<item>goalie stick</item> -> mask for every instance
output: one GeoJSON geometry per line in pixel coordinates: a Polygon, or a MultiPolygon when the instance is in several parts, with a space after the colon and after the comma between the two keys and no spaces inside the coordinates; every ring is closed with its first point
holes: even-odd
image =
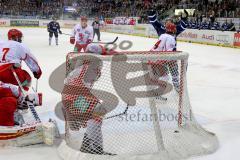
{"type": "Polygon", "coordinates": [[[113,118],[122,116],[123,115],[127,114],[128,108],[129,110],[129,105],[127,105],[126,109],[125,109],[123,113],[122,111],[122,113],[111,116],[105,118],[104,120],[108,120],[113,118]]]}
{"type": "MultiPolygon", "coordinates": [[[[27,101],[27,104],[35,120],[40,123],[41,121],[34,107],[33,103],[27,101]]],[[[16,80],[19,86],[21,91],[25,98],[26,94],[27,95],[24,89],[23,88],[22,84],[21,83],[13,67],[11,69],[16,80]]]]}

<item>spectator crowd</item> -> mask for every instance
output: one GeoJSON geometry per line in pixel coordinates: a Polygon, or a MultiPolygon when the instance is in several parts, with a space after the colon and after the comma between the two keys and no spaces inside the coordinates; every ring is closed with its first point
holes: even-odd
{"type": "Polygon", "coordinates": [[[232,21],[226,22],[222,25],[215,21],[215,17],[229,17],[227,18],[236,17],[240,17],[240,0],[86,0],[19,0],[0,0],[0,17],[3,16],[7,17],[14,16],[30,16],[40,18],[50,18],[54,16],[59,17],[63,12],[63,6],[72,6],[77,10],[70,15],[75,18],[84,15],[92,17],[99,16],[107,18],[122,17],[140,17],[139,20],[140,23],[148,23],[147,12],[149,9],[153,9],[157,11],[161,19],[163,19],[172,14],[175,9],[196,9],[196,11],[192,18],[189,19],[188,27],[195,29],[203,29],[226,30],[234,30],[234,27],[232,21]]]}
{"type": "Polygon", "coordinates": [[[228,22],[227,18],[223,24],[221,24],[215,20],[213,21],[205,19],[201,22],[199,22],[195,19],[197,18],[192,17],[192,19],[191,17],[187,24],[187,28],[191,29],[208,30],[213,30],[230,31],[236,31],[236,29],[235,25],[231,19],[228,22]]]}
{"type": "Polygon", "coordinates": [[[49,18],[55,15],[59,15],[63,6],[63,0],[0,0],[0,17],[3,16],[7,17],[8,15],[9,17],[13,16],[15,17],[20,16],[24,18],[25,17],[36,17],[49,18]]]}
{"type": "Polygon", "coordinates": [[[186,9],[189,8],[195,8],[203,14],[207,16],[207,15],[211,15],[214,11],[216,17],[226,17],[230,18],[239,17],[240,15],[240,1],[238,0],[184,0],[179,3],[178,8],[186,9]]]}

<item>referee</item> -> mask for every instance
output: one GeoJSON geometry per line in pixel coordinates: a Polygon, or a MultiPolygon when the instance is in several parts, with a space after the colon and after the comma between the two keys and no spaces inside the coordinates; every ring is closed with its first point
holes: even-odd
{"type": "Polygon", "coordinates": [[[94,30],[94,34],[93,38],[94,40],[95,34],[97,34],[98,40],[99,41],[101,41],[100,36],[100,24],[99,19],[100,18],[96,17],[94,22],[92,24],[94,30]]]}

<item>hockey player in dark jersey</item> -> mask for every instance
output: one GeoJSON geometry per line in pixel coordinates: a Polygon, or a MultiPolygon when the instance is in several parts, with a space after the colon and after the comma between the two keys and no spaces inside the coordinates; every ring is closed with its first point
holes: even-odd
{"type": "Polygon", "coordinates": [[[221,30],[224,31],[228,31],[228,25],[227,18],[223,24],[222,23],[221,30]]]}
{"type": "Polygon", "coordinates": [[[210,24],[206,21],[208,20],[204,20],[200,25],[199,29],[206,30],[208,30],[210,28],[210,24]]]}
{"type": "MultiPolygon", "coordinates": [[[[159,37],[163,34],[166,33],[166,29],[164,24],[163,23],[158,21],[157,19],[157,15],[156,11],[152,10],[147,14],[149,15],[148,17],[151,24],[152,24],[156,31],[159,37]]],[[[168,67],[172,77],[172,81],[176,91],[179,92],[179,77],[178,66],[177,62],[173,61],[168,66],[168,67]]],[[[176,29],[175,38],[185,30],[187,26],[188,22],[188,15],[189,15],[187,11],[185,9],[184,11],[184,15],[182,14],[178,21],[177,23],[176,21],[176,29]]],[[[170,21],[171,23],[172,21],[170,18],[166,23],[170,21]]],[[[174,51],[178,50],[176,49],[177,45],[173,50],[174,51]]]]}
{"type": "Polygon", "coordinates": [[[189,23],[189,28],[192,29],[198,29],[199,27],[198,23],[195,18],[192,18],[190,22],[189,23]]]}
{"type": "MultiPolygon", "coordinates": [[[[156,11],[152,10],[150,11],[149,12],[149,21],[153,26],[157,32],[158,36],[160,36],[162,34],[166,33],[166,31],[165,27],[163,23],[158,21],[157,19],[157,15],[156,11]]],[[[185,9],[184,12],[185,16],[181,15],[181,18],[180,16],[179,20],[176,25],[177,28],[176,37],[185,30],[187,26],[188,17],[188,13],[185,9]]],[[[166,21],[171,21],[170,19],[166,21]]]]}
{"type": "Polygon", "coordinates": [[[220,26],[218,22],[216,20],[211,26],[211,28],[209,29],[214,30],[220,30],[220,26]]]}
{"type": "Polygon", "coordinates": [[[228,31],[236,31],[235,25],[231,19],[230,18],[230,23],[228,25],[228,31]]]}
{"type": "Polygon", "coordinates": [[[56,18],[53,18],[53,21],[50,22],[47,26],[47,27],[49,34],[49,45],[51,45],[51,43],[53,35],[54,33],[56,44],[57,46],[58,44],[58,33],[61,34],[63,33],[61,32],[59,23],[56,21],[56,18]]]}

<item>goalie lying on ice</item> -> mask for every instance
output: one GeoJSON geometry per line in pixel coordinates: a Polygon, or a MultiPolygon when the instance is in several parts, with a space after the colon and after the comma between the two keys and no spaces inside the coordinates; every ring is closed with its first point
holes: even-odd
{"type": "MultiPolygon", "coordinates": [[[[102,105],[100,100],[93,94],[93,88],[94,82],[98,81],[101,75],[102,62],[97,63],[94,61],[82,60],[79,64],[67,77],[64,82],[64,88],[62,94],[62,100],[64,108],[65,119],[69,125],[70,130],[74,131],[78,131],[82,128],[87,128],[84,137],[80,151],[87,153],[93,154],[97,154],[112,155],[103,151],[103,139],[101,130],[103,117],[108,113],[115,109],[114,107],[102,105]]],[[[102,54],[103,55],[109,54],[111,53],[106,51],[102,46],[94,44],[89,44],[86,51],[88,53],[102,54]]],[[[117,53],[112,51],[111,51],[112,54],[117,53]]]]}

